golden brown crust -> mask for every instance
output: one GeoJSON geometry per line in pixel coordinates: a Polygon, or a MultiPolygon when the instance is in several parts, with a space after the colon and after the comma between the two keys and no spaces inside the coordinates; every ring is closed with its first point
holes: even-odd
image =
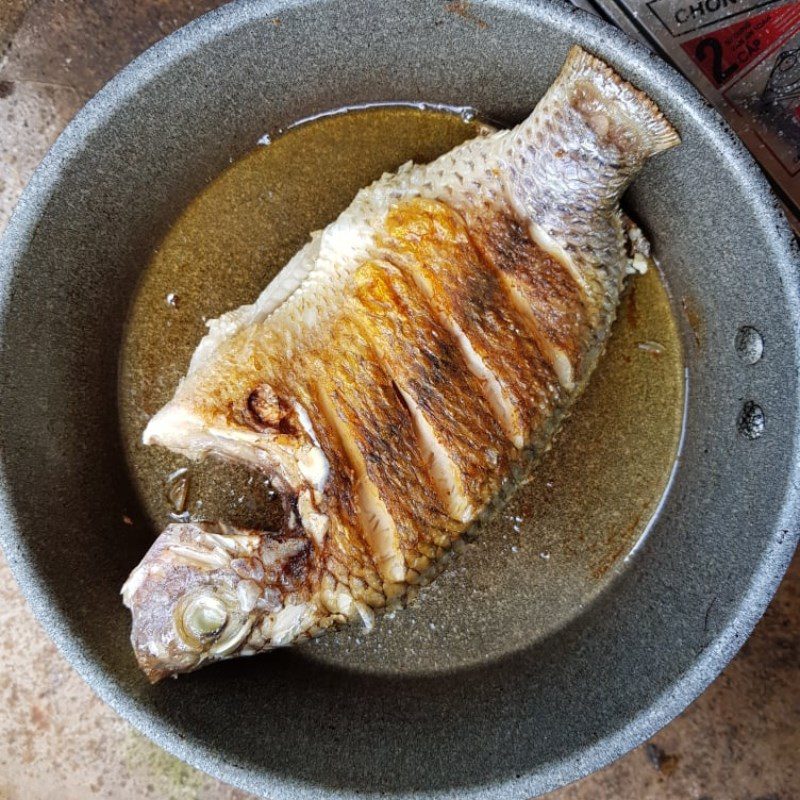
{"type": "Polygon", "coordinates": [[[414,432],[409,419],[393,388],[391,379],[359,329],[359,319],[339,323],[333,338],[339,356],[334,364],[324,364],[317,377],[320,387],[326,391],[341,422],[364,461],[366,477],[374,486],[396,526],[400,549],[407,563],[415,555],[418,538],[450,526],[431,487],[421,456],[415,445],[414,432]]]}
{"type": "Polygon", "coordinates": [[[388,260],[396,259],[398,265],[407,272],[421,274],[432,288],[433,301],[442,314],[452,319],[466,335],[475,351],[496,377],[521,415],[525,430],[532,430],[550,413],[560,393],[556,377],[537,343],[528,331],[525,320],[510,300],[508,293],[495,272],[487,266],[481,253],[472,242],[465,221],[454,209],[442,202],[418,198],[398,205],[387,215],[385,246],[388,260]]]}
{"type": "Polygon", "coordinates": [[[330,526],[320,561],[341,582],[357,579],[372,589],[372,604],[379,604],[387,588],[385,556],[378,553],[364,517],[363,481],[368,481],[391,519],[396,548],[406,569],[419,569],[461,534],[474,515],[490,501],[520,455],[487,395],[486,382],[468,359],[476,358],[494,378],[517,417],[526,441],[534,440],[565,397],[544,345],[557,347],[577,368],[589,334],[585,297],[567,269],[536,245],[508,211],[482,207],[479,217],[465,210],[466,218],[445,202],[416,198],[392,207],[377,243],[380,257],[363,262],[355,271],[335,315],[329,316],[323,329],[288,356],[268,329],[260,342],[249,341],[246,363],[220,365],[227,373],[226,386],[217,388],[214,403],[226,392],[232,420],[258,431],[270,430],[278,437],[303,435],[292,409],[297,402],[307,411],[330,471],[327,484],[317,501],[319,511],[330,518],[330,526]],[[419,428],[420,415],[441,450],[471,518],[455,517],[433,475],[431,452],[423,452],[419,428]]]}
{"type": "MultiPolygon", "coordinates": [[[[497,472],[504,472],[507,465],[508,444],[482,392],[478,379],[470,373],[453,337],[438,321],[433,309],[417,287],[406,278],[401,271],[387,262],[371,262],[360,267],[356,276],[356,296],[363,307],[366,334],[372,341],[395,385],[410,396],[419,408],[462,477],[471,500],[478,506],[487,501],[497,488],[497,472]],[[487,451],[494,454],[492,465],[487,460],[487,451]]],[[[409,413],[400,397],[400,402],[408,417],[409,413]]]]}
{"type": "Polygon", "coordinates": [[[590,334],[590,325],[585,294],[568,269],[536,244],[511,213],[497,212],[479,217],[468,216],[469,234],[485,262],[526,301],[530,314],[525,316],[528,330],[541,344],[540,338],[561,350],[569,359],[575,372],[579,373],[584,346],[590,334]]]}

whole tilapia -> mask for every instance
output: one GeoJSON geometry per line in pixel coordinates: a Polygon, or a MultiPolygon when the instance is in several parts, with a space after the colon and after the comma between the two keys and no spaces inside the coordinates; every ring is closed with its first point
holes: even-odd
{"type": "Polygon", "coordinates": [[[358,193],[351,206],[296,254],[256,301],[212,321],[173,399],[149,421],[143,439],[197,459],[212,455],[251,466],[268,476],[284,501],[285,521],[280,533],[231,529],[219,523],[173,524],[165,530],[127,581],[122,595],[133,616],[132,642],[140,665],[152,681],[234,655],[249,655],[315,635],[354,618],[370,626],[374,609],[396,606],[464,531],[546,446],[561,418],[583,388],[603,348],[630,263],[643,240],[622,217],[618,199],[647,158],[679,143],[679,137],[652,102],[597,59],[575,46],[557,79],[530,117],[518,126],[467,142],[426,166],[407,165],[358,193]]]}

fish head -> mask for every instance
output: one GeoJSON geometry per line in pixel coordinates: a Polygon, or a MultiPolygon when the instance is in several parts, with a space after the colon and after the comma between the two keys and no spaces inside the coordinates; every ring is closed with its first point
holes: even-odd
{"type": "Polygon", "coordinates": [[[139,665],[153,684],[168,675],[191,671],[202,664],[240,654],[248,639],[258,617],[281,606],[280,593],[266,584],[262,561],[259,556],[264,533],[233,531],[222,524],[182,523],[168,526],[126,582],[122,590],[123,601],[133,614],[131,639],[139,665]]]}

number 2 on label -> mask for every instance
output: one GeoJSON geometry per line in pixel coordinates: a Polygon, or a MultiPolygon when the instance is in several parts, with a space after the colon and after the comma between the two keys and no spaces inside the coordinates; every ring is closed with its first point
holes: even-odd
{"type": "Polygon", "coordinates": [[[732,64],[723,68],[723,52],[722,47],[717,39],[712,37],[707,37],[698,42],[695,49],[695,56],[701,62],[705,62],[708,55],[712,56],[711,67],[712,78],[716,86],[719,87],[724,83],[735,73],[738,68],[738,64],[732,64]]]}

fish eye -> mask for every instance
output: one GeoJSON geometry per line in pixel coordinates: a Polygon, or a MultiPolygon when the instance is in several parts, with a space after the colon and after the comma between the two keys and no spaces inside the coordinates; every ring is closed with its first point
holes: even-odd
{"type": "Polygon", "coordinates": [[[189,645],[202,650],[219,637],[229,620],[229,612],[223,600],[214,594],[205,592],[192,595],[184,599],[176,610],[175,619],[178,632],[181,638],[189,645]]]}

